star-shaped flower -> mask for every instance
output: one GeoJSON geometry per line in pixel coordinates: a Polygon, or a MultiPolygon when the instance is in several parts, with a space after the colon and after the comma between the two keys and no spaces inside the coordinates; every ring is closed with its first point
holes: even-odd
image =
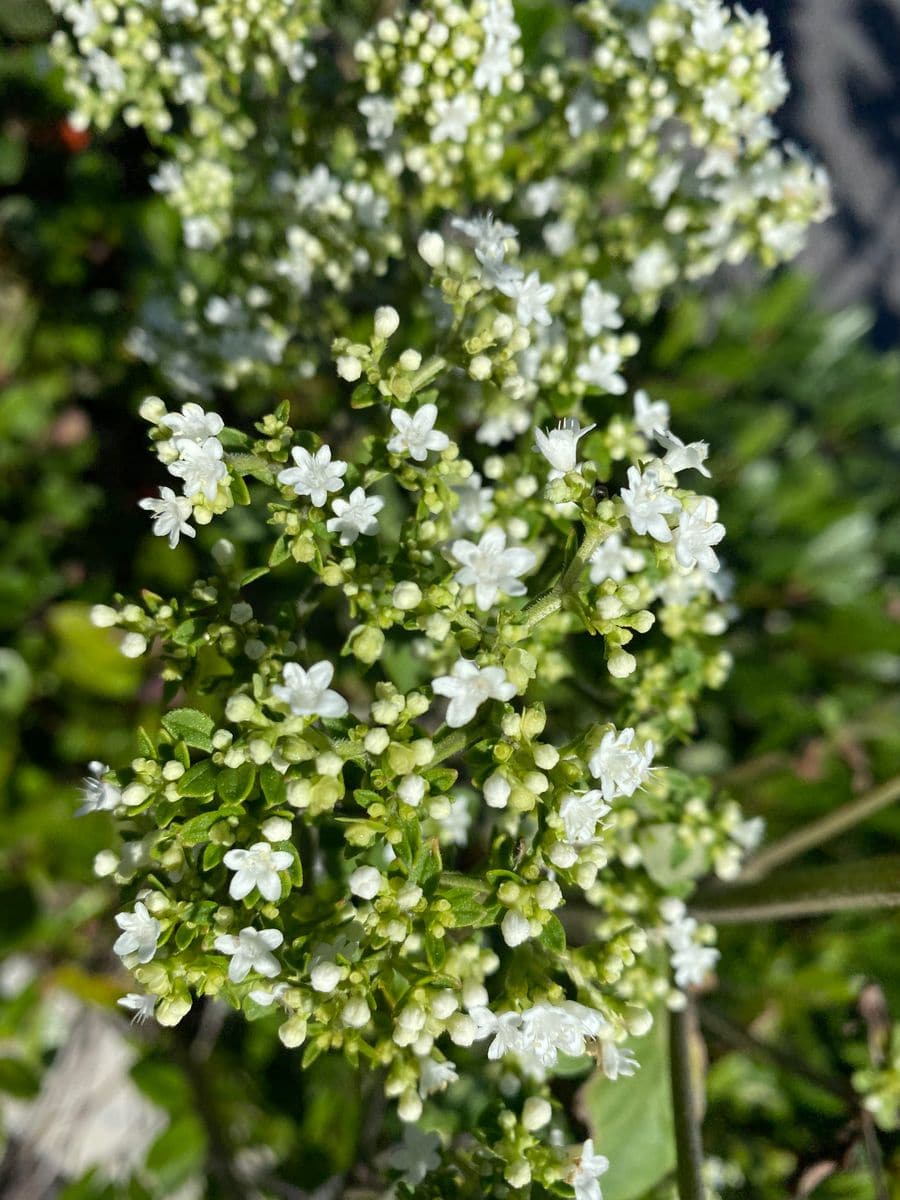
{"type": "Polygon", "coordinates": [[[567,841],[573,845],[589,844],[594,839],[598,821],[610,811],[610,805],[606,803],[600,790],[592,789],[580,795],[569,793],[560,804],[560,812],[567,841]]]}
{"type": "Polygon", "coordinates": [[[346,546],[354,543],[360,535],[374,535],[378,529],[377,515],[384,506],[384,499],[374,496],[369,498],[362,487],[357,487],[351,492],[348,500],[335,499],[332,504],[332,509],[335,515],[326,521],[326,529],[330,532],[340,532],[340,543],[346,546]]]}
{"type": "Polygon", "coordinates": [[[217,437],[225,425],[219,413],[206,411],[200,406],[192,401],[183,405],[180,413],[169,413],[161,419],[160,424],[170,429],[173,439],[192,441],[201,444],[209,438],[217,437]]]}
{"type": "Polygon", "coordinates": [[[224,854],[224,865],[235,873],[230,882],[229,893],[233,899],[240,900],[247,896],[255,887],[263,898],[273,903],[281,899],[282,883],[278,873],[289,870],[293,862],[293,857],[288,851],[275,851],[268,842],[257,842],[248,849],[233,849],[224,854]]]}
{"type": "Polygon", "coordinates": [[[690,512],[686,509],[682,511],[674,538],[676,561],[686,570],[698,565],[708,572],[716,572],[719,568],[719,560],[713,548],[725,537],[725,526],[716,520],[717,508],[715,501],[708,497],[702,497],[697,505],[690,512]]]}
{"type": "Polygon", "coordinates": [[[516,693],[516,688],[508,679],[503,668],[495,666],[480,668],[472,661],[460,658],[454,665],[449,675],[440,676],[433,681],[433,689],[436,694],[450,698],[446,719],[448,725],[452,728],[462,727],[473,719],[479,706],[489,699],[510,700],[516,693]]]}
{"type": "Polygon", "coordinates": [[[620,731],[610,730],[603,736],[599,746],[589,760],[589,768],[592,775],[599,780],[603,799],[609,802],[620,796],[629,797],[645,782],[650,773],[654,750],[653,741],[647,741],[641,749],[633,747],[635,730],[629,727],[620,731]]]}
{"type": "Polygon", "coordinates": [[[334,673],[333,665],[323,660],[307,670],[295,663],[285,664],[283,672],[284,685],[273,685],[272,694],[276,699],[287,704],[294,715],[340,718],[347,714],[348,702],[338,693],[329,687],[334,673]]]}
{"type": "Polygon", "coordinates": [[[518,578],[534,567],[536,561],[534,553],[525,547],[506,547],[506,533],[498,527],[491,527],[484,533],[477,544],[465,539],[456,540],[451,547],[452,556],[462,565],[453,578],[463,586],[474,586],[476,605],[481,611],[489,611],[501,593],[512,596],[524,595],[528,589],[518,578]]]}
{"type": "Polygon", "coordinates": [[[387,443],[387,448],[391,453],[399,455],[407,454],[416,461],[424,462],[429,451],[442,451],[449,446],[449,438],[445,433],[435,430],[434,426],[438,415],[436,404],[426,403],[420,407],[415,414],[410,414],[399,408],[394,408],[391,412],[391,421],[396,431],[387,443]]]}
{"type": "Polygon", "coordinates": [[[576,368],[576,377],[587,386],[616,395],[621,395],[627,390],[624,378],[618,372],[622,361],[620,355],[613,351],[603,351],[599,345],[594,345],[589,348],[587,361],[579,363],[576,368]]]}
{"type": "Polygon", "coordinates": [[[344,485],[343,477],[347,469],[347,463],[339,460],[332,461],[331,447],[324,445],[312,453],[301,447],[294,447],[291,452],[295,466],[281,470],[277,476],[278,482],[291,487],[298,496],[309,496],[311,503],[317,507],[324,507],[327,501],[328,493],[341,491],[344,485]]]}
{"type": "Polygon", "coordinates": [[[582,428],[576,418],[564,418],[556,429],[545,431],[535,428],[535,447],[551,465],[552,469],[547,477],[551,481],[562,477],[569,472],[577,470],[577,447],[579,440],[595,428],[594,424],[582,428]]]}
{"type": "Polygon", "coordinates": [[[652,401],[645,390],[640,389],[635,392],[634,399],[634,417],[636,426],[645,437],[649,439],[654,437],[657,432],[666,432],[669,426],[670,412],[668,404],[663,400],[652,401]]]}
{"type": "Polygon", "coordinates": [[[712,476],[705,464],[709,451],[708,443],[701,441],[686,444],[674,434],[657,429],[655,436],[657,440],[667,451],[663,459],[663,465],[674,474],[684,470],[695,469],[708,478],[712,476]]]}
{"type": "Polygon", "coordinates": [[[661,542],[672,541],[672,532],[666,520],[666,514],[678,511],[682,507],[678,498],[663,489],[657,472],[650,467],[642,474],[638,467],[631,466],[627,474],[628,487],[622,489],[621,494],[626,513],[635,532],[639,534],[646,534],[661,542]]]}
{"type": "Polygon", "coordinates": [[[553,322],[547,306],[554,296],[557,288],[552,284],[542,284],[537,271],[533,271],[525,277],[500,280],[497,286],[500,291],[515,301],[517,320],[523,325],[537,324],[543,326],[548,326],[553,322]]]}
{"type": "Polygon", "coordinates": [[[216,938],[214,943],[215,949],[231,958],[228,970],[229,979],[235,983],[241,983],[252,970],[267,978],[275,978],[279,973],[281,968],[277,960],[271,952],[283,943],[283,935],[278,929],[265,929],[258,931],[250,927],[244,927],[237,936],[221,935],[216,938]]]}
{"type": "Polygon", "coordinates": [[[184,496],[178,496],[171,487],[160,487],[160,495],[158,499],[146,498],[138,502],[138,506],[152,514],[152,529],[155,536],[168,537],[169,547],[175,549],[182,534],[192,538],[196,536],[196,531],[189,523],[188,518],[192,515],[193,507],[190,500],[184,496]]]}
{"type": "Polygon", "coordinates": [[[133,956],[138,963],[148,963],[155,955],[161,930],[160,922],[150,914],[145,904],[139,900],[135,905],[134,913],[121,913],[116,915],[115,921],[122,932],[114,943],[113,951],[125,960],[133,956]]]}
{"type": "Polygon", "coordinates": [[[177,443],[179,458],[169,465],[169,472],[183,481],[185,496],[201,493],[207,501],[211,502],[215,500],[220,482],[227,477],[227,467],[223,460],[224,451],[221,443],[216,437],[209,437],[202,442],[198,442],[179,439],[177,443]]]}

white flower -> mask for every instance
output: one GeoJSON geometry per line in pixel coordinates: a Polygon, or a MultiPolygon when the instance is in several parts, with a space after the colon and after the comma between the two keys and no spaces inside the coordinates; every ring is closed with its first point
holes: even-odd
{"type": "Polygon", "coordinates": [[[681,567],[689,569],[697,565],[706,571],[715,572],[719,569],[719,560],[713,548],[725,537],[725,527],[715,519],[717,515],[717,504],[709,497],[703,497],[692,511],[683,510],[674,537],[675,557],[681,567]]]}
{"type": "Polygon", "coordinates": [[[645,390],[639,389],[634,396],[634,417],[637,427],[648,439],[652,438],[659,432],[666,432],[669,426],[670,412],[668,404],[664,401],[651,401],[645,390]]]}
{"type": "Polygon", "coordinates": [[[496,1015],[484,1007],[472,1008],[470,1015],[476,1026],[476,1040],[491,1036],[493,1039],[487,1053],[489,1059],[496,1060],[510,1052],[515,1052],[521,1049],[521,1015],[515,1011],[506,1012],[496,1015]]]}
{"type": "Polygon", "coordinates": [[[476,605],[480,611],[489,611],[501,593],[511,596],[526,595],[527,587],[517,578],[532,569],[536,561],[534,553],[525,547],[506,547],[506,533],[498,527],[491,527],[482,536],[477,544],[465,539],[456,540],[451,547],[452,556],[462,565],[453,577],[461,586],[474,586],[476,605]]]}
{"type": "Polygon", "coordinates": [[[675,976],[676,987],[684,988],[701,984],[712,969],[719,957],[719,952],[714,947],[705,945],[695,940],[698,927],[696,920],[673,908],[670,914],[672,921],[665,930],[664,935],[672,951],[671,960],[675,976]]]}
{"type": "Polygon", "coordinates": [[[284,936],[278,929],[265,929],[258,931],[250,927],[244,927],[237,936],[229,935],[219,935],[214,942],[215,949],[231,958],[228,970],[228,978],[235,983],[241,983],[252,970],[267,978],[274,978],[280,973],[280,964],[271,952],[281,946],[284,936]]]}
{"type": "Polygon", "coordinates": [[[612,293],[604,291],[598,282],[590,281],[585,288],[581,302],[581,316],[583,329],[589,337],[596,337],[605,329],[611,330],[621,328],[623,319],[619,312],[620,299],[612,293]]]}
{"type": "Polygon", "coordinates": [[[695,469],[708,478],[712,476],[705,464],[709,451],[708,443],[701,441],[686,444],[674,434],[657,429],[655,436],[658,442],[667,450],[662,464],[674,474],[684,470],[695,469]]]}
{"type": "Polygon", "coordinates": [[[343,976],[343,970],[337,963],[326,960],[320,960],[313,963],[310,969],[310,983],[314,991],[324,994],[329,994],[335,990],[343,976]]]}
{"type": "Polygon", "coordinates": [[[270,1007],[282,998],[285,992],[289,990],[289,985],[283,981],[267,987],[263,987],[252,989],[249,993],[249,998],[262,1007],[270,1007]]]}
{"type": "Polygon", "coordinates": [[[121,792],[117,785],[102,778],[109,770],[109,766],[97,761],[91,761],[88,765],[89,775],[83,779],[81,792],[82,804],[76,811],[76,816],[103,811],[112,811],[121,801],[121,792]]]}
{"type": "Polygon", "coordinates": [[[378,529],[377,515],[384,506],[384,500],[379,497],[368,497],[362,487],[357,487],[350,493],[349,500],[335,499],[331,505],[335,516],[326,520],[326,529],[330,532],[340,532],[340,541],[342,545],[352,545],[360,535],[374,535],[378,529]]]}
{"type": "Polygon", "coordinates": [[[329,688],[334,672],[333,666],[324,660],[306,670],[296,663],[285,664],[283,672],[284,685],[273,685],[272,692],[276,699],[287,704],[294,715],[315,716],[327,718],[341,718],[349,711],[347,701],[335,691],[329,688]]]}
{"type": "Polygon", "coordinates": [[[211,502],[215,500],[220,482],[227,477],[227,467],[223,460],[224,451],[221,443],[216,437],[208,437],[201,443],[179,439],[177,443],[179,458],[168,466],[169,472],[183,481],[185,496],[202,493],[206,500],[211,502]]]}
{"type": "Polygon", "coordinates": [[[290,869],[294,858],[288,851],[275,851],[268,842],[257,842],[248,849],[232,849],[225,854],[223,860],[226,867],[235,872],[229,887],[229,895],[236,900],[243,899],[256,887],[263,899],[275,903],[281,898],[282,882],[278,873],[290,869]]]}
{"type": "Polygon", "coordinates": [[[553,177],[545,180],[533,182],[525,189],[523,200],[523,206],[530,215],[537,218],[543,218],[553,208],[559,205],[562,195],[561,181],[553,177]]]}
{"type": "Polygon", "coordinates": [[[368,139],[371,145],[376,148],[381,148],[394,132],[396,117],[396,112],[394,104],[389,98],[378,95],[369,95],[360,100],[358,107],[366,122],[368,139]]]}
{"type": "Polygon", "coordinates": [[[191,441],[201,444],[209,438],[217,437],[225,425],[219,413],[206,411],[198,404],[190,402],[183,405],[180,413],[168,413],[158,422],[171,430],[173,439],[191,441]]]}
{"type": "Polygon", "coordinates": [[[594,424],[582,428],[576,418],[566,418],[559,423],[558,429],[545,431],[535,428],[535,448],[550,464],[552,468],[547,478],[551,481],[563,477],[566,473],[577,470],[577,447],[579,440],[596,427],[594,424]]]}
{"type": "Polygon", "coordinates": [[[584,1143],[571,1178],[576,1200],[602,1200],[602,1193],[598,1180],[608,1170],[609,1160],[604,1156],[595,1153],[592,1139],[588,1139],[584,1143]]]}
{"type": "Polygon", "coordinates": [[[594,838],[598,821],[610,811],[610,805],[606,803],[600,790],[593,789],[581,795],[569,793],[560,804],[560,816],[563,822],[566,838],[570,844],[589,844],[594,838]]]}
{"type": "Polygon", "coordinates": [[[543,326],[548,326],[553,322],[547,307],[557,290],[553,284],[542,284],[537,271],[533,271],[526,277],[501,280],[497,285],[500,291],[516,302],[516,317],[521,324],[528,325],[533,322],[543,326]]]}
{"type": "Polygon", "coordinates": [[[427,783],[421,775],[411,774],[403,777],[397,785],[397,794],[402,801],[412,807],[416,807],[421,803],[427,789],[427,783]]]}
{"type": "Polygon", "coordinates": [[[428,1056],[419,1058],[420,1071],[419,1088],[419,1094],[422,1099],[443,1091],[451,1084],[457,1081],[459,1077],[453,1062],[448,1060],[439,1061],[428,1056]]]}
{"type": "Polygon", "coordinates": [[[597,585],[608,579],[617,582],[625,581],[626,573],[640,571],[645,564],[645,555],[640,551],[624,545],[620,534],[615,533],[608,536],[594,552],[590,560],[590,580],[597,585]]]}
{"type": "Polygon", "coordinates": [[[478,118],[480,110],[478,98],[472,94],[459,94],[449,99],[442,97],[434,101],[433,110],[436,120],[431,130],[430,139],[432,143],[451,141],[462,144],[467,141],[469,128],[478,118]]]}
{"type": "Polygon", "coordinates": [[[604,800],[609,802],[620,796],[630,797],[648,779],[654,752],[653,741],[647,741],[641,750],[633,747],[635,732],[631,727],[619,731],[608,730],[588,762],[591,775],[599,780],[604,800]]]}
{"type": "Polygon", "coordinates": [[[520,1040],[521,1049],[534,1055],[543,1066],[548,1068],[554,1065],[560,1052],[576,1057],[584,1053],[586,1040],[596,1038],[609,1032],[608,1022],[601,1014],[576,1002],[566,1000],[559,1005],[540,1003],[523,1013],[520,1040]]]}
{"type": "Polygon", "coordinates": [[[611,1041],[603,1041],[601,1055],[601,1063],[603,1072],[609,1080],[614,1081],[621,1077],[632,1077],[640,1066],[636,1058],[631,1050],[617,1045],[611,1041]]]}
{"type": "Polygon", "coordinates": [[[493,506],[493,488],[482,485],[482,475],[473,471],[463,484],[452,488],[459,499],[459,504],[452,516],[453,528],[458,531],[478,532],[482,527],[493,506]]]}
{"type": "Polygon", "coordinates": [[[501,922],[501,933],[507,946],[513,948],[525,942],[531,935],[530,921],[518,911],[509,909],[501,922]]]}
{"type": "Polygon", "coordinates": [[[385,1155],[385,1160],[390,1168],[401,1173],[400,1181],[413,1189],[423,1181],[427,1174],[436,1169],[440,1164],[441,1160],[439,1152],[441,1144],[439,1135],[433,1132],[424,1132],[416,1124],[404,1124],[401,1142],[388,1150],[385,1155]]]}
{"type": "Polygon", "coordinates": [[[442,451],[449,446],[449,438],[445,433],[435,430],[434,425],[437,418],[437,407],[430,402],[421,406],[413,416],[398,407],[391,411],[391,421],[396,431],[387,443],[387,450],[398,455],[407,454],[416,461],[424,462],[429,451],[442,451]]]}
{"type": "Polygon", "coordinates": [[[327,501],[328,493],[341,491],[344,485],[343,477],[347,469],[347,463],[340,460],[332,460],[330,446],[324,445],[312,453],[301,447],[294,447],[291,452],[295,466],[281,470],[277,476],[278,482],[291,487],[298,496],[308,495],[312,504],[317,507],[324,507],[327,501]]]}
{"type": "Polygon", "coordinates": [[[489,699],[508,701],[516,694],[516,687],[508,680],[504,669],[496,666],[479,668],[475,662],[460,658],[454,665],[449,675],[440,676],[433,681],[433,689],[436,694],[450,698],[446,719],[448,725],[452,728],[459,728],[469,723],[474,717],[479,706],[489,699]]]}
{"type": "Polygon", "coordinates": [[[647,534],[661,542],[672,541],[672,532],[665,518],[666,514],[678,511],[682,503],[673,495],[662,488],[658,474],[650,468],[642,475],[640,469],[632,465],[627,472],[628,487],[622,489],[621,494],[626,513],[635,532],[639,534],[647,534]]]}
{"type": "Polygon", "coordinates": [[[597,344],[589,348],[587,361],[576,365],[576,375],[579,380],[589,386],[616,395],[621,395],[627,390],[624,378],[618,372],[622,361],[620,355],[613,351],[604,351],[597,344]]]}
{"type": "Polygon", "coordinates": [[[472,241],[476,257],[483,263],[487,260],[502,262],[506,249],[505,241],[518,238],[518,230],[513,226],[495,219],[492,212],[469,219],[455,217],[449,222],[453,229],[472,241]]]}
{"type": "Polygon", "coordinates": [[[129,993],[117,1000],[118,1005],[133,1013],[131,1020],[132,1024],[143,1024],[154,1015],[157,1000],[157,996],[135,993],[129,993]]]}
{"type": "Polygon", "coordinates": [[[154,957],[161,929],[159,921],[151,916],[145,904],[139,900],[135,905],[134,913],[121,913],[116,915],[115,922],[122,931],[113,946],[114,952],[122,958],[135,956],[138,963],[147,963],[154,957]]]}
{"type": "Polygon", "coordinates": [[[563,111],[571,136],[575,138],[596,127],[608,114],[609,110],[607,105],[587,91],[579,90],[563,111]]]}
{"type": "Polygon", "coordinates": [[[486,804],[491,808],[500,809],[506,808],[511,791],[511,785],[503,775],[496,771],[485,780],[483,787],[483,792],[486,804]]]}
{"type": "Polygon", "coordinates": [[[384,882],[381,873],[373,866],[362,866],[355,869],[351,874],[348,881],[351,893],[359,898],[369,900],[374,899],[381,890],[384,882]]]}
{"type": "Polygon", "coordinates": [[[308,174],[299,178],[295,186],[295,202],[297,209],[301,212],[308,209],[326,210],[333,207],[333,203],[340,195],[340,181],[331,174],[326,165],[320,163],[308,174]]]}
{"type": "Polygon", "coordinates": [[[182,534],[191,537],[196,537],[196,530],[189,524],[188,519],[192,514],[193,508],[191,502],[188,498],[176,495],[172,488],[160,487],[160,499],[146,498],[138,502],[139,507],[152,513],[153,519],[152,526],[154,535],[168,538],[170,548],[175,548],[182,534]]]}

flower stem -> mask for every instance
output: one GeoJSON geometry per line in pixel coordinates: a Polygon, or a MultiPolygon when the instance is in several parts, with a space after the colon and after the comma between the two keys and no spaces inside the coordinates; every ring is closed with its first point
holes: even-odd
{"type": "Polygon", "coordinates": [[[562,608],[566,599],[577,590],[583,570],[599,546],[613,531],[614,526],[598,521],[590,524],[577,551],[552,588],[535,598],[523,611],[520,620],[508,631],[515,636],[513,640],[521,640],[539,623],[562,608]]]}
{"type": "Polygon", "coordinates": [[[741,881],[753,881],[764,878],[776,868],[794,859],[810,849],[831,839],[887,806],[900,796],[900,776],[895,776],[859,799],[841,807],[828,815],[773,843],[748,861],[741,874],[741,881]]]}
{"type": "Polygon", "coordinates": [[[702,1178],[703,1153],[698,1104],[693,1085],[690,1041],[695,1019],[691,1001],[688,997],[685,1011],[669,1013],[670,1074],[677,1156],[676,1170],[679,1200],[705,1200],[705,1190],[702,1178]]]}

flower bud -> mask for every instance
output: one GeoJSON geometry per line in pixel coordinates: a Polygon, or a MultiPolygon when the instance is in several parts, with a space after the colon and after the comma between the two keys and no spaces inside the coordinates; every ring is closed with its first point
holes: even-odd
{"type": "Polygon", "coordinates": [[[485,782],[483,786],[483,791],[486,804],[491,808],[502,809],[506,807],[511,790],[509,782],[498,772],[494,772],[485,782]]]}
{"type": "Polygon", "coordinates": [[[527,1131],[534,1132],[546,1126],[552,1116],[552,1107],[545,1098],[532,1096],[525,1100],[522,1113],[522,1124],[527,1131]]]}
{"type": "Polygon", "coordinates": [[[97,628],[108,628],[116,625],[118,618],[117,612],[109,606],[101,604],[95,604],[90,611],[90,621],[93,626],[97,628]]]}
{"type": "Polygon", "coordinates": [[[506,945],[512,948],[524,943],[530,936],[530,921],[520,913],[514,910],[509,910],[504,917],[501,926],[501,932],[506,945]]]}
{"type": "Polygon", "coordinates": [[[418,251],[423,260],[432,268],[436,268],[444,261],[445,249],[444,241],[440,234],[433,232],[424,232],[418,240],[418,251]]]}
{"type": "Polygon", "coordinates": [[[344,1006],[341,1012],[341,1019],[343,1024],[351,1028],[363,1028],[368,1022],[371,1016],[369,1007],[364,997],[352,997],[344,1006]]]}
{"type": "Polygon", "coordinates": [[[392,599],[394,606],[402,611],[410,611],[418,607],[423,598],[421,590],[415,582],[409,581],[403,581],[394,588],[392,599]]]}
{"type": "Polygon", "coordinates": [[[336,361],[336,368],[338,376],[346,381],[351,382],[357,381],[360,377],[362,372],[362,368],[358,359],[349,355],[340,355],[336,361]]]}
{"type": "Polygon", "coordinates": [[[375,311],[374,326],[375,335],[379,338],[386,339],[391,337],[399,327],[400,319],[396,309],[391,306],[381,306],[375,311]]]}
{"type": "Polygon", "coordinates": [[[165,404],[161,398],[152,395],[144,398],[139,407],[139,416],[143,419],[155,425],[158,425],[167,412],[165,404]]]}
{"type": "Polygon", "coordinates": [[[128,658],[138,658],[147,650],[147,641],[145,637],[138,633],[128,633],[123,637],[119,648],[121,653],[128,658]]]}
{"type": "Polygon", "coordinates": [[[292,824],[289,820],[279,817],[272,817],[263,822],[261,829],[263,835],[269,842],[277,842],[286,841],[290,839],[292,832],[292,824]]]}
{"type": "Polygon", "coordinates": [[[327,994],[333,992],[340,982],[343,974],[341,967],[336,963],[328,961],[322,961],[316,963],[310,970],[310,982],[313,989],[317,992],[327,994]]]}
{"type": "Polygon", "coordinates": [[[352,872],[349,878],[349,886],[352,894],[362,899],[371,900],[378,894],[382,887],[383,881],[381,874],[376,868],[369,866],[361,866],[352,872]]]}

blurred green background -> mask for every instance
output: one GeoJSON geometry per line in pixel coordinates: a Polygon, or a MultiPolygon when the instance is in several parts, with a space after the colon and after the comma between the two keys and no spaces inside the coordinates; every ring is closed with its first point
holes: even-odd
{"type": "MultiPolygon", "coordinates": [[[[370,1154],[374,1138],[368,1081],[342,1062],[320,1059],[303,1076],[267,1020],[246,1026],[211,1008],[176,1030],[130,1029],[114,1002],[128,985],[110,951],[115,895],[91,869],[111,833],[102,814],[74,820],[79,781],[90,759],[120,763],[134,754],[133,731],[159,701],[157,686],[87,619],[91,604],[146,586],[166,592],[194,576],[191,546],[171,552],[150,535],[136,501],[153,490],[154,465],[135,414],[138,402],[160,382],[121,348],[152,280],[176,261],[178,240],[173,218],[149,190],[150,154],[139,133],[121,133],[98,144],[72,129],[43,45],[50,27],[43,9],[27,0],[7,0],[0,12],[0,522],[0,1121],[3,1143],[0,1192],[4,1197],[133,1198],[340,1195],[315,1189],[370,1154]]],[[[698,740],[682,752],[682,766],[711,774],[777,837],[900,774],[900,493],[900,357],[871,350],[866,312],[817,312],[811,284],[788,272],[761,289],[746,279],[708,298],[681,299],[647,331],[635,381],[670,402],[679,434],[711,442],[715,488],[727,527],[735,622],[725,638],[736,662],[729,684],[707,701],[698,740]]],[[[877,1077],[887,1098],[881,1131],[863,1117],[851,1080],[889,1063],[891,1022],[900,1019],[900,963],[896,917],[863,914],[722,929],[719,987],[700,1002],[708,1063],[705,1140],[721,1194],[775,1200],[788,1196],[877,1200],[900,1193],[900,1066],[877,1077]]],[[[810,862],[846,863],[899,849],[900,822],[895,805],[807,856],[810,862]]],[[[635,1113],[652,1103],[653,1072],[645,1068],[628,1097],[635,1113]]],[[[666,1153],[652,1127],[635,1143],[637,1156],[666,1153]]],[[[651,1195],[672,1195],[665,1181],[651,1195]]]]}

